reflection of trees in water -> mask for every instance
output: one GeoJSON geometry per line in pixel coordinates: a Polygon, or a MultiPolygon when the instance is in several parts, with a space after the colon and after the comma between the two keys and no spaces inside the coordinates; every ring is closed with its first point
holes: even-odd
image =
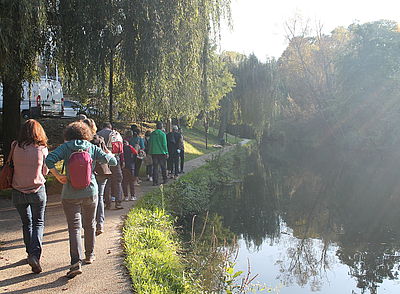
{"type": "Polygon", "coordinates": [[[241,183],[236,183],[230,186],[221,187],[213,199],[212,207],[212,211],[223,216],[223,223],[233,232],[237,235],[243,237],[248,247],[253,247],[257,248],[268,238],[272,239],[279,236],[280,231],[278,213],[276,209],[276,202],[270,188],[266,183],[268,177],[258,152],[252,152],[242,164],[237,164],[236,169],[237,177],[242,179],[241,183]]]}
{"type": "Polygon", "coordinates": [[[378,286],[386,279],[394,280],[398,279],[400,258],[399,253],[399,244],[383,244],[379,243],[375,244],[365,244],[362,248],[358,243],[353,247],[343,247],[337,251],[337,255],[342,262],[349,266],[350,271],[350,275],[354,277],[357,281],[357,287],[363,290],[362,294],[369,290],[369,293],[378,293],[378,286]],[[397,250],[393,248],[397,246],[397,250]]]}
{"type": "Polygon", "coordinates": [[[318,291],[323,284],[320,278],[324,277],[332,262],[332,256],[330,257],[328,253],[329,243],[322,244],[317,240],[308,238],[306,239],[291,238],[289,247],[284,257],[276,262],[280,267],[281,274],[279,278],[286,286],[295,283],[301,286],[304,286],[310,284],[312,291],[318,291]],[[322,248],[318,247],[321,245],[322,248]]]}
{"type": "Polygon", "coordinates": [[[369,154],[353,154],[346,159],[347,154],[338,156],[321,152],[317,152],[311,156],[296,157],[284,156],[285,161],[281,162],[269,154],[265,156],[274,177],[276,194],[280,195],[279,208],[281,217],[292,230],[296,239],[292,240],[285,259],[280,261],[284,279],[289,283],[294,282],[304,285],[310,282],[311,288],[318,289],[318,275],[322,278],[324,271],[319,270],[329,267],[326,258],[326,253],[330,243],[334,242],[340,246],[337,255],[341,262],[349,266],[349,274],[356,279],[358,288],[371,293],[377,293],[377,288],[386,279],[398,279],[399,259],[393,256],[400,250],[399,241],[400,232],[398,224],[400,223],[400,174],[399,169],[400,157],[398,151],[390,155],[376,156],[369,154]],[[310,238],[318,238],[322,240],[324,248],[316,250],[310,238]]]}

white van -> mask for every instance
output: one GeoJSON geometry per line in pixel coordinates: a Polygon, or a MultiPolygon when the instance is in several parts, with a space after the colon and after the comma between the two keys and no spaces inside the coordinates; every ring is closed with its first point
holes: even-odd
{"type": "MultiPolygon", "coordinates": [[[[63,92],[61,84],[58,80],[41,77],[39,81],[35,81],[30,83],[26,82],[23,83],[21,107],[21,116],[26,119],[33,116],[62,116],[64,111],[63,100],[63,92]]],[[[0,111],[2,111],[3,105],[3,87],[0,82],[0,111]]]]}

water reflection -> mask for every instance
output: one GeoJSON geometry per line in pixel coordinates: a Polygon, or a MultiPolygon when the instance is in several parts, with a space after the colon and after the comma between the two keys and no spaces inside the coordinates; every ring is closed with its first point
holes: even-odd
{"type": "MultiPolygon", "coordinates": [[[[307,286],[308,291],[319,291],[325,293],[329,275],[336,270],[346,268],[347,273],[354,281],[350,288],[336,278],[333,293],[355,293],[400,293],[399,283],[385,283],[398,280],[400,264],[400,153],[395,149],[383,153],[354,152],[338,153],[333,150],[303,150],[297,146],[276,146],[266,145],[260,150],[255,149],[246,157],[237,158],[235,170],[242,181],[233,185],[224,187],[214,200],[212,212],[223,216],[223,224],[245,242],[247,250],[258,251],[266,247],[285,248],[284,254],[265,266],[279,267],[278,281],[288,286],[307,286]],[[384,282],[385,288],[379,288],[384,282]]],[[[286,292],[283,288],[282,293],[300,293],[292,288],[291,292],[286,292]]]]}

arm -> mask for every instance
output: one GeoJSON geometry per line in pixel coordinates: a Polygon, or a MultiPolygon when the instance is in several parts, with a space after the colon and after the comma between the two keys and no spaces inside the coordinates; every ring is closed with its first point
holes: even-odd
{"type": "Polygon", "coordinates": [[[161,141],[162,148],[165,152],[166,155],[168,155],[167,141],[166,136],[167,135],[163,135],[162,138],[162,143],[161,141]]]}
{"type": "Polygon", "coordinates": [[[117,164],[117,160],[114,155],[107,150],[110,153],[107,153],[103,151],[98,147],[93,145],[92,148],[95,148],[94,153],[94,159],[100,163],[106,163],[110,165],[111,166],[116,166],[117,164]]]}
{"type": "Polygon", "coordinates": [[[49,170],[46,165],[45,162],[45,160],[48,154],[48,150],[47,148],[43,148],[42,150],[43,156],[42,169],[42,173],[43,175],[47,175],[49,171],[49,170]]]}
{"type": "Polygon", "coordinates": [[[54,176],[60,183],[65,184],[67,183],[67,176],[65,175],[61,175],[55,167],[55,164],[60,161],[64,159],[65,161],[66,152],[66,148],[64,144],[58,147],[52,152],[48,154],[45,160],[46,165],[47,167],[54,176]]]}
{"type": "Polygon", "coordinates": [[[67,176],[65,175],[60,174],[56,168],[51,168],[50,171],[57,180],[62,184],[66,184],[68,181],[67,176]]]}

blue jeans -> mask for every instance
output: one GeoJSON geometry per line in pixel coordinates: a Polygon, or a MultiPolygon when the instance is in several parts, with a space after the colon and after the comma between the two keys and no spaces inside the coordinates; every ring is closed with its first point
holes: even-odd
{"type": "Polygon", "coordinates": [[[105,216],[104,207],[104,195],[106,184],[108,180],[108,176],[96,176],[96,180],[98,185],[98,202],[96,216],[96,223],[97,223],[96,227],[98,230],[103,229],[104,225],[105,216]]]}
{"type": "Polygon", "coordinates": [[[40,259],[42,248],[42,244],[44,228],[44,217],[47,198],[45,187],[44,185],[35,193],[25,194],[17,190],[12,190],[12,201],[18,212],[22,221],[23,237],[26,249],[27,255],[33,255],[40,259]]]}
{"type": "Polygon", "coordinates": [[[87,258],[88,258],[94,255],[95,234],[95,220],[97,205],[97,195],[91,197],[76,199],[62,199],[62,204],[68,225],[69,239],[71,262],[72,265],[83,260],[83,256],[81,238],[81,230],[82,226],[81,222],[83,221],[85,254],[87,258]]]}

